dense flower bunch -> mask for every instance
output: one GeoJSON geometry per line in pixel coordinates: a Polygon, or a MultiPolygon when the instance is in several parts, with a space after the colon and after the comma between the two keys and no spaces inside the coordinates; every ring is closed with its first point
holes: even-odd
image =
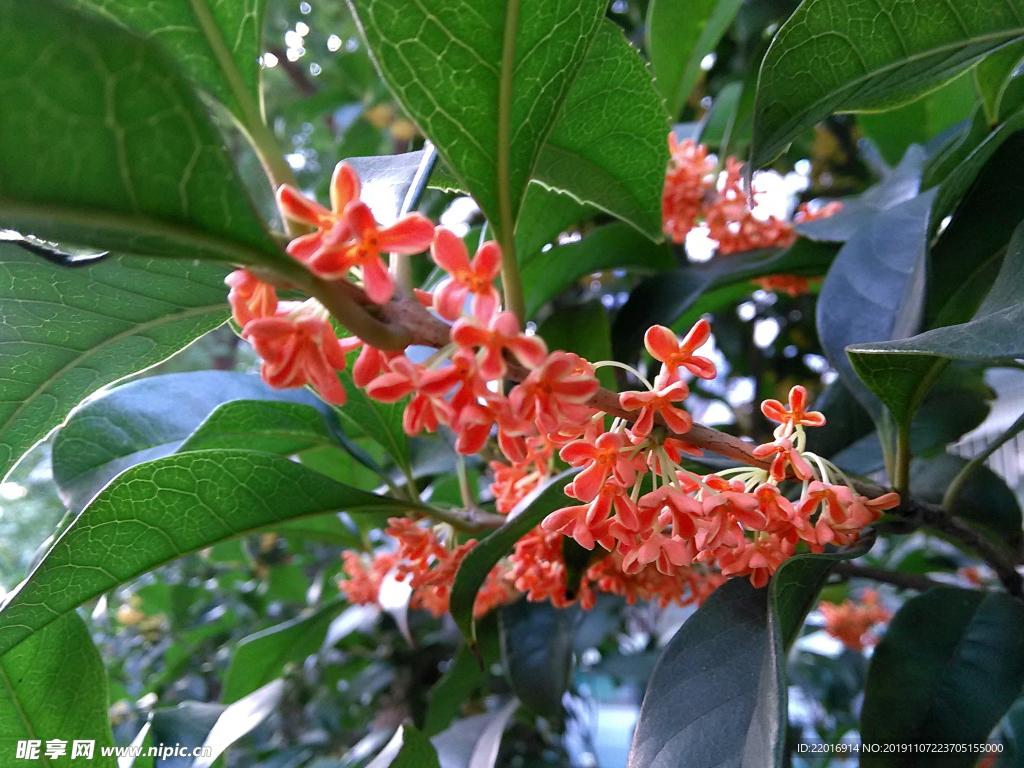
{"type": "Polygon", "coordinates": [[[818,609],[826,621],[825,632],[841,641],[848,649],[859,652],[878,642],[878,636],[871,631],[876,625],[888,622],[892,617],[892,612],[878,604],[879,595],[875,590],[863,589],[859,601],[848,599],[840,604],[824,602],[819,604],[818,609]]]}
{"type": "MultiPolygon", "coordinates": [[[[793,224],[770,215],[764,220],[755,216],[749,205],[742,175],[742,164],[734,157],[726,157],[724,174],[719,175],[706,147],[688,139],[681,142],[671,132],[668,136],[670,155],[663,195],[663,229],[677,243],[684,242],[688,233],[702,222],[710,237],[717,242],[717,255],[722,256],[753,249],[790,246],[796,239],[793,224]]],[[[783,291],[793,296],[807,292],[808,278],[794,275],[771,275],[753,281],[767,291],[783,291]]],[[[831,202],[813,211],[805,203],[800,206],[794,217],[795,223],[831,216],[840,209],[841,203],[831,202]]]]}
{"type": "MultiPolygon", "coordinates": [[[[745,467],[702,475],[683,467],[683,456],[702,454],[682,438],[693,424],[682,404],[689,395],[688,377],[715,378],[715,364],[696,352],[710,339],[710,324],[701,319],[681,341],[670,329],[654,325],[645,335],[645,346],[660,368],[653,382],[629,368],[644,389],[619,393],[616,419],[590,405],[599,388],[595,370],[602,365],[563,351],[549,351],[541,338],[524,333],[515,315],[502,310],[493,282],[500,271],[502,253],[496,242],[483,243],[472,260],[461,238],[415,213],[382,230],[358,195],[359,177],[342,163],[333,178],[330,211],[284,186],[278,194],[284,213],[315,230],[292,241],[288,251],[323,279],[360,279],[369,299],[383,303],[395,289],[381,261],[381,249],[412,254],[429,246],[433,259],[449,276],[422,298],[449,326],[449,342],[429,355],[383,352],[353,337],[337,338],[326,311],[317,301],[279,302],[273,288],[244,270],[228,276],[234,318],[262,358],[262,377],[273,387],[313,386],[328,402],[343,404],[346,394],[335,373],[346,369],[348,354],[360,349],[351,380],[377,402],[396,403],[407,398],[402,426],[409,435],[450,427],[458,454],[478,454],[489,442],[505,459],[491,462],[495,507],[507,514],[530,492],[559,472],[559,460],[579,470],[564,489],[572,503],[551,513],[491,573],[476,602],[478,615],[524,591],[530,599],[566,604],[569,589],[588,607],[599,591],[666,604],[700,602],[727,577],[746,576],[758,587],[804,542],[811,551],[856,540],[859,531],[899,501],[894,493],[871,501],[854,493],[838,468],[805,450],[804,427],[824,424],[821,414],[806,411],[807,391],[794,387],[787,407],[771,399],[763,404],[764,414],[780,423],[773,442],[756,448],[755,456],[771,461],[769,470],[745,467]],[[594,553],[578,587],[571,585],[561,551],[565,536],[594,553]],[[781,483],[799,483],[795,502],[782,493],[781,483]],[[505,379],[519,381],[506,392],[505,379]]],[[[392,518],[387,532],[395,548],[369,557],[346,552],[342,588],[353,602],[374,602],[388,573],[410,584],[413,606],[443,614],[458,565],[476,541],[460,542],[447,524],[433,528],[409,519],[392,518]]]]}

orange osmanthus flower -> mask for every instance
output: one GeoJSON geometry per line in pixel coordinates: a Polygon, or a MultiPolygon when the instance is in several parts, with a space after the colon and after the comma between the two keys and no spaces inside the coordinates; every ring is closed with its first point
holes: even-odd
{"type": "Polygon", "coordinates": [[[464,241],[447,228],[439,227],[435,230],[431,251],[434,261],[450,274],[434,290],[434,307],[444,320],[455,321],[460,317],[467,297],[471,296],[471,315],[481,322],[486,324],[500,307],[500,298],[493,282],[500,273],[502,257],[501,250],[497,243],[492,241],[481,244],[471,264],[464,241]]]}

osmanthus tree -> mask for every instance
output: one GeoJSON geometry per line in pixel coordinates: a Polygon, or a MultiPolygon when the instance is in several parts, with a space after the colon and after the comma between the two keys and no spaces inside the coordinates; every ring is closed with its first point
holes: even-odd
{"type": "MultiPolygon", "coordinates": [[[[264,4],[173,0],[0,0],[1,456],[5,473],[50,432],[53,474],[70,515],[0,610],[0,747],[5,765],[22,743],[41,740],[40,765],[72,760],[53,739],[112,745],[105,667],[78,612],[165,565],[201,551],[210,569],[231,539],[332,544],[341,598],[310,591],[308,611],[230,644],[221,687],[189,708],[155,709],[136,743],[164,743],[175,719],[218,758],[231,744],[290,705],[317,669],[320,701],[348,688],[334,646],[385,608],[411,643],[454,623],[465,639],[425,705],[411,704],[337,764],[494,766],[508,725],[554,738],[586,614],[637,604],[700,606],[668,642],[649,677],[628,766],[783,765],[787,749],[788,684],[824,679],[805,659],[786,670],[791,649],[830,578],[887,584],[846,603],[832,585],[821,611],[829,630],[855,652],[876,641],[854,727],[865,744],[906,745],[860,756],[863,765],[1017,765],[1024,662],[1021,507],[984,459],[1024,426],[1024,418],[970,462],[944,451],[985,417],[984,370],[1024,359],[1024,204],[1019,171],[1024,158],[1024,3],[956,0],[764,2],[653,0],[647,6],[586,0],[349,0],[351,56],[368,57],[407,119],[388,116],[392,138],[414,137],[392,155],[340,151],[342,161],[310,169],[284,154],[265,114],[260,67],[282,60],[263,44],[264,4]],[[792,300],[792,334],[810,336],[809,309],[834,380],[822,393],[818,375],[761,352],[735,321],[755,288],[792,300]],[[229,320],[260,358],[261,376],[186,372],[107,386],[158,363],[229,320]],[[761,169],[789,170],[839,143],[820,183],[864,192],[802,204],[793,217],[751,210],[761,169]],[[723,399],[725,375],[752,381],[754,401],[723,431],[694,422],[712,398],[723,399]],[[471,197],[480,212],[467,234],[435,222],[453,196],[471,197]],[[703,238],[715,255],[696,263],[685,252],[703,238]],[[494,689],[487,670],[499,660],[507,680],[494,689]],[[923,574],[968,567],[942,583],[923,574]],[[856,130],[836,113],[864,112],[856,130]]],[[[354,740],[300,740],[285,726],[260,765],[304,765],[340,755],[354,740]]],[[[366,635],[347,641],[346,660],[375,650],[366,635]]],[[[191,653],[168,657],[160,692],[191,653]]],[[[343,97],[330,91],[309,98],[331,111],[343,97]]]]}

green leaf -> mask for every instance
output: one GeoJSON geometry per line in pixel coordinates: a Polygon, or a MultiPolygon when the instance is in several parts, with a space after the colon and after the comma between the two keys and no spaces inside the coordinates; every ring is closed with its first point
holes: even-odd
{"type": "MultiPolygon", "coordinates": [[[[17,741],[31,739],[44,741],[39,754],[44,754],[46,740],[60,738],[68,741],[67,751],[70,757],[74,739],[96,740],[94,759],[96,765],[113,768],[117,765],[116,759],[101,757],[101,748],[114,745],[107,712],[108,700],[106,675],[101,658],[93,643],[88,628],[76,613],[72,612],[60,617],[46,628],[0,657],[0,753],[11,766],[20,763],[15,758],[17,741]]],[[[43,758],[36,765],[48,766],[57,763],[43,758]]]]}
{"type": "MultiPolygon", "coordinates": [[[[131,382],[77,407],[53,438],[52,462],[54,477],[63,501],[74,512],[80,511],[109,481],[128,468],[175,452],[218,406],[233,400],[274,400],[304,403],[319,403],[315,397],[303,390],[276,392],[254,375],[219,371],[205,371],[160,375],[131,382]]],[[[207,444],[193,447],[257,447],[253,445],[236,446],[207,444]]]]}
{"type": "MultiPolygon", "coordinates": [[[[952,515],[965,519],[975,524],[998,545],[1006,547],[1013,552],[1018,551],[1024,537],[1021,507],[1016,495],[999,475],[984,465],[973,470],[948,511],[952,515]]],[[[913,496],[927,502],[941,504],[947,487],[968,462],[963,458],[944,453],[934,459],[923,461],[916,460],[911,464],[910,487],[913,496]]]]}
{"type": "Polygon", "coordinates": [[[451,615],[467,640],[475,645],[475,629],[472,611],[476,596],[487,575],[496,563],[511,552],[516,542],[528,533],[553,511],[572,502],[564,495],[564,487],[579,470],[568,470],[553,477],[526,496],[509,515],[509,520],[473,547],[462,561],[454,579],[449,602],[451,615]]]}
{"type": "Polygon", "coordinates": [[[461,644],[450,668],[431,690],[423,725],[424,734],[431,737],[447,728],[459,713],[465,700],[476,690],[485,686],[491,675],[491,667],[500,660],[499,638],[495,611],[482,619],[477,627],[479,659],[468,642],[461,644]]]}
{"type": "Polygon", "coordinates": [[[26,451],[62,421],[79,401],[103,386],[163,360],[228,319],[222,267],[119,257],[74,269],[60,268],[10,243],[0,242],[0,301],[4,308],[4,326],[0,333],[0,355],[5,373],[4,399],[0,404],[0,475],[4,475],[26,451]]]}
{"type": "MultiPolygon", "coordinates": [[[[544,186],[569,194],[580,202],[592,205],[627,222],[654,240],[662,240],[662,197],[666,167],[669,159],[667,140],[669,119],[649,72],[638,51],[627,42],[620,28],[606,19],[598,29],[584,63],[541,152],[533,177],[544,186]]],[[[532,223],[524,218],[524,227],[532,223]]]]}
{"type": "Polygon", "coordinates": [[[452,0],[435,0],[428,6],[416,0],[348,0],[383,79],[454,172],[461,187],[470,191],[495,228],[511,235],[537,159],[587,53],[604,12],[604,0],[490,0],[465,3],[452,0]]]}
{"type": "Polygon", "coordinates": [[[1024,59],[1024,42],[1018,42],[1004,47],[990,54],[980,61],[973,71],[973,78],[989,124],[994,126],[1020,107],[1020,82],[1017,70],[1024,59]]]}
{"type": "Polygon", "coordinates": [[[844,383],[877,421],[881,414],[879,403],[858,376],[846,355],[846,347],[852,344],[906,337],[919,329],[924,299],[927,236],[931,204],[935,194],[933,190],[879,213],[846,242],[836,257],[823,283],[817,306],[817,328],[823,350],[844,383]]]}
{"type": "Polygon", "coordinates": [[[683,0],[652,0],[648,8],[647,27],[647,42],[650,59],[658,87],[667,102],[669,111],[674,118],[679,116],[701,72],[701,63],[705,56],[714,50],[731,25],[743,0],[698,0],[694,3],[683,0]]]}
{"type": "Polygon", "coordinates": [[[962,323],[972,319],[997,276],[1013,232],[1024,217],[1024,181],[1019,175],[1006,173],[1006,169],[1024,163],[1024,132],[1019,132],[1009,137],[995,153],[975,179],[970,191],[957,208],[949,224],[930,252],[928,302],[926,307],[925,328],[931,328],[962,323]]]}
{"type": "MultiPolygon", "coordinates": [[[[149,734],[147,747],[158,744],[179,745],[190,753],[193,749],[201,747],[206,737],[225,709],[222,705],[195,701],[184,701],[173,707],[160,708],[153,711],[150,721],[151,726],[149,734]]],[[[145,765],[151,766],[157,765],[161,768],[192,768],[193,757],[173,756],[161,759],[158,763],[151,758],[145,765]]],[[[141,763],[137,760],[135,766],[141,763]]]]}
{"type": "Polygon", "coordinates": [[[630,359],[641,349],[645,331],[653,324],[671,325],[691,309],[701,297],[714,289],[743,284],[745,292],[753,292],[746,283],[753,278],[774,274],[788,274],[815,276],[824,274],[837,252],[833,245],[800,239],[785,251],[763,250],[713,259],[703,263],[690,263],[673,271],[660,273],[645,280],[632,291],[629,299],[616,316],[612,331],[612,342],[616,360],[630,359]]]}
{"type": "Polygon", "coordinates": [[[923,145],[949,127],[969,117],[975,105],[975,92],[971,73],[964,73],[936,90],[909,104],[890,111],[860,115],[858,121],[865,135],[874,142],[887,162],[897,164],[911,144],[916,143],[923,145]]]}
{"type": "Polygon", "coordinates": [[[780,154],[794,137],[836,111],[870,111],[904,103],[942,83],[989,52],[1024,36],[1024,2],[1013,0],[981,6],[971,0],[920,0],[910,5],[897,0],[819,0],[802,4],[779,30],[762,64],[755,111],[753,165],[762,166],[780,154]]]}
{"type": "Polygon", "coordinates": [[[532,317],[547,303],[575,282],[593,272],[619,267],[636,267],[643,270],[656,271],[671,269],[676,263],[671,247],[666,244],[656,244],[625,224],[614,223],[600,228],[578,241],[555,247],[537,255],[524,265],[521,274],[526,300],[527,317],[532,317]]]}
{"type": "Polygon", "coordinates": [[[427,737],[413,726],[405,723],[398,730],[381,752],[368,764],[366,768],[440,768],[437,753],[427,737]]]}
{"type": "MultiPolygon", "coordinates": [[[[530,183],[521,213],[521,219],[530,225],[518,227],[516,234],[516,256],[521,270],[525,270],[528,264],[536,258],[541,257],[545,246],[557,245],[558,236],[573,225],[593,215],[596,211],[591,206],[582,204],[569,195],[548,189],[537,183],[530,183]]],[[[530,301],[528,290],[526,299],[530,301]]]]}
{"type": "Polygon", "coordinates": [[[17,0],[1,0],[0,5],[0,35],[9,43],[0,50],[0,225],[46,239],[142,255],[266,265],[294,271],[294,262],[281,252],[264,229],[224,147],[224,142],[192,87],[151,43],[108,21],[78,14],[46,0],[27,5],[17,0]]]}
{"type": "MultiPolygon", "coordinates": [[[[538,333],[545,341],[550,349],[555,349],[574,353],[593,363],[612,359],[609,325],[607,311],[599,301],[591,301],[586,303],[562,308],[547,318],[538,328],[538,333]]],[[[615,377],[609,366],[598,369],[597,376],[602,386],[615,390],[615,377]]]]}
{"type": "Polygon", "coordinates": [[[323,606],[314,612],[274,626],[243,638],[235,648],[221,694],[221,701],[226,704],[235,702],[282,675],[283,667],[292,662],[301,662],[308,656],[317,652],[325,639],[328,627],[345,606],[344,602],[336,600],[323,606]]]}
{"type": "Polygon", "coordinates": [[[993,362],[1016,359],[1024,356],[1024,334],[1021,329],[1024,318],[1024,233],[1024,227],[1017,227],[998,276],[985,300],[971,321],[957,325],[936,328],[913,337],[880,343],[854,345],[848,351],[852,366],[863,381],[886,405],[899,424],[910,418],[935,379],[950,360],[993,362]]]}
{"type": "Polygon", "coordinates": [[[260,400],[233,400],[217,407],[180,447],[179,452],[220,448],[240,448],[284,455],[296,454],[312,448],[337,444],[336,433],[329,425],[322,410],[301,402],[279,402],[260,400]]]}
{"type": "MultiPolygon", "coordinates": [[[[908,744],[975,744],[985,742],[992,728],[1017,697],[1024,682],[1024,603],[1003,593],[938,587],[905,603],[874,652],[868,671],[860,729],[863,742],[908,744]]],[[[864,768],[883,768],[921,765],[917,752],[860,755],[864,768]]],[[[929,765],[939,767],[972,766],[978,755],[953,751],[929,754],[929,765]]]]}
{"type": "Polygon", "coordinates": [[[262,120],[258,62],[263,26],[264,4],[262,0],[242,0],[238,2],[224,3],[207,0],[163,0],[159,3],[140,3],[133,0],[69,0],[72,7],[93,11],[162,45],[195,82],[235,113],[244,125],[252,115],[262,120]]]}
{"type": "Polygon", "coordinates": [[[280,678],[266,684],[239,700],[227,706],[220,715],[204,741],[203,746],[209,749],[209,754],[197,758],[191,768],[210,768],[225,750],[254,729],[275,712],[285,692],[285,682],[280,678]]]}
{"type": "Polygon", "coordinates": [[[580,615],[577,604],[563,609],[556,608],[548,602],[534,603],[524,598],[500,609],[499,616],[502,658],[513,693],[534,713],[543,717],[558,719],[563,713],[562,698],[568,688],[573,667],[574,631],[580,615]]]}
{"type": "Polygon", "coordinates": [[[718,588],[667,644],[651,676],[634,733],[629,760],[629,768],[648,768],[665,765],[715,765],[772,766],[780,764],[786,727],[785,659],[789,648],[836,561],[862,555],[873,541],[867,540],[853,550],[834,554],[794,556],[782,564],[766,589],[754,589],[746,578],[735,578],[718,588]]]}
{"type": "Polygon", "coordinates": [[[428,511],[428,507],[350,488],[282,457],[250,451],[218,450],[177,454],[130,468],[105,488],[71,524],[0,610],[0,653],[87,600],[176,558],[245,533],[271,528],[289,520],[342,510],[350,513],[428,511]]]}
{"type": "Polygon", "coordinates": [[[965,151],[963,158],[946,175],[939,189],[931,219],[937,223],[950,214],[968,191],[982,169],[1007,139],[1024,128],[1024,108],[1009,117],[994,129],[984,135],[983,139],[976,145],[965,151]]]}

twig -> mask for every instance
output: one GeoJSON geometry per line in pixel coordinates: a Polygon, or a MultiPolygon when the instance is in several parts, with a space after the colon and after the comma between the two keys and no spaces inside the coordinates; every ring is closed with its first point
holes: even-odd
{"type": "Polygon", "coordinates": [[[907,573],[844,562],[835,565],[834,573],[849,578],[862,578],[894,585],[902,589],[911,589],[923,592],[942,584],[925,576],[918,574],[907,573]]]}

